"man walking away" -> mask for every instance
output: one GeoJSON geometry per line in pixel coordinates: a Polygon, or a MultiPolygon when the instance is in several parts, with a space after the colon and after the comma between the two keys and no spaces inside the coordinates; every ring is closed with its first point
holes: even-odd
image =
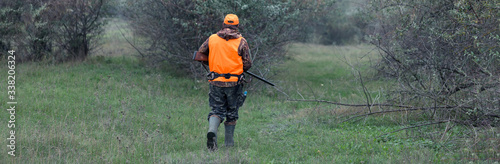
{"type": "Polygon", "coordinates": [[[246,96],[243,92],[243,72],[248,70],[252,65],[249,53],[249,47],[247,42],[238,31],[239,21],[237,15],[231,14],[227,14],[222,25],[222,29],[215,34],[211,35],[202,45],[197,52],[208,56],[208,63],[211,72],[208,77],[210,86],[209,93],[209,103],[211,110],[208,115],[209,127],[207,135],[207,148],[212,151],[217,149],[217,132],[219,124],[226,119],[225,124],[225,146],[230,147],[234,145],[233,136],[238,115],[238,109],[243,103],[246,96]]]}

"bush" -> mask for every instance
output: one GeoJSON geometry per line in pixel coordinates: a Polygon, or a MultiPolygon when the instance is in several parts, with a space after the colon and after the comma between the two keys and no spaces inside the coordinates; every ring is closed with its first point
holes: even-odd
{"type": "Polygon", "coordinates": [[[22,25],[21,18],[23,11],[23,3],[19,1],[12,1],[8,0],[6,1],[0,1],[0,6],[2,6],[0,9],[0,48],[1,52],[0,55],[5,55],[8,50],[12,50],[16,43],[20,42],[18,38],[23,38],[22,31],[18,27],[22,25]]]}
{"type": "Polygon", "coordinates": [[[56,41],[61,48],[65,50],[66,55],[62,56],[64,60],[83,60],[89,55],[96,38],[102,32],[102,28],[104,24],[102,20],[104,14],[103,7],[106,1],[102,0],[59,0],[53,2],[50,15],[57,19],[51,21],[57,26],[56,35],[57,33],[56,41]]]}
{"type": "Polygon", "coordinates": [[[500,116],[499,103],[500,86],[499,82],[500,74],[500,52],[499,41],[500,41],[498,0],[490,1],[483,0],[473,1],[454,0],[434,1],[417,1],[405,0],[401,1],[383,0],[372,4],[372,10],[377,12],[372,16],[377,18],[372,24],[372,43],[380,49],[383,58],[380,68],[381,72],[388,77],[396,79],[399,85],[394,95],[397,99],[399,104],[413,104],[431,107],[425,114],[426,118],[442,120],[452,120],[456,122],[477,125],[498,125],[500,116]]]}
{"type": "Polygon", "coordinates": [[[308,3],[303,2],[281,1],[228,0],[183,0],[175,1],[153,0],[128,0],[127,3],[129,11],[127,16],[130,20],[136,34],[147,38],[147,42],[148,48],[143,52],[144,57],[155,63],[160,63],[164,62],[182,69],[183,71],[196,75],[202,72],[199,65],[191,60],[192,54],[210,35],[217,32],[222,26],[223,19],[226,14],[233,13],[237,15],[240,19],[240,31],[249,43],[254,64],[253,70],[257,70],[257,72],[267,72],[269,67],[282,59],[285,53],[284,46],[290,42],[298,39],[301,35],[300,17],[308,12],[299,10],[307,7],[308,3]]]}
{"type": "Polygon", "coordinates": [[[46,59],[61,61],[77,59],[85,59],[89,54],[96,37],[102,29],[103,23],[103,11],[102,6],[108,1],[102,0],[40,0],[32,0],[16,1],[9,0],[0,2],[3,6],[0,9],[0,32],[1,36],[0,49],[13,49],[19,52],[18,61],[38,61],[46,59]]]}

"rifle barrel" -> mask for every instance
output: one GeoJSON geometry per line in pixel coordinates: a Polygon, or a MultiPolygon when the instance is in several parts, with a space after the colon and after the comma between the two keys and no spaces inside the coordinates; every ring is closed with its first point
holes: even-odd
{"type": "Polygon", "coordinates": [[[244,72],[264,82],[267,84],[272,85],[270,86],[274,86],[276,85],[272,83],[261,77],[260,77],[257,75],[251,72],[247,71],[244,72]]]}

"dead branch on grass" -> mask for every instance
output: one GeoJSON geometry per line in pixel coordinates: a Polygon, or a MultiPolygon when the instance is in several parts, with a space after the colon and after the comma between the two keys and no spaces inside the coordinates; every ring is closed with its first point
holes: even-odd
{"type": "Polygon", "coordinates": [[[419,127],[431,125],[445,123],[453,121],[454,120],[442,120],[434,122],[433,122],[422,124],[420,124],[416,125],[403,128],[383,134],[378,136],[377,138],[390,134],[405,130],[419,127]]]}
{"type": "Polygon", "coordinates": [[[414,108],[411,106],[402,105],[386,104],[377,103],[375,104],[350,104],[335,102],[325,100],[309,99],[287,99],[287,101],[307,102],[316,102],[327,103],[342,106],[358,107],[371,106],[388,106],[392,107],[409,108],[414,108]]]}
{"type": "Polygon", "coordinates": [[[423,110],[440,109],[449,109],[459,107],[457,106],[440,106],[438,107],[428,107],[410,108],[405,109],[393,110],[381,111],[368,113],[360,115],[353,116],[347,119],[342,121],[341,123],[349,121],[355,118],[367,116],[377,114],[391,113],[396,112],[405,112],[410,111],[423,110]]]}

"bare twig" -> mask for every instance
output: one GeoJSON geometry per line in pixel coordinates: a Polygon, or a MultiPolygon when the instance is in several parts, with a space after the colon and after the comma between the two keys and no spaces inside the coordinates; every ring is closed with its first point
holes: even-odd
{"type": "Polygon", "coordinates": [[[130,45],[142,56],[140,57],[145,57],[145,55],[140,51],[141,50],[137,48],[134,44],[130,42],[122,31],[121,28],[120,29],[116,23],[115,22],[115,26],[119,29],[118,30],[123,37],[129,44],[130,45]]]}
{"type": "Polygon", "coordinates": [[[311,91],[313,95],[314,99],[316,99],[316,95],[314,91],[311,86],[307,83],[305,83],[309,88],[311,91]]]}
{"type": "Polygon", "coordinates": [[[454,126],[455,125],[449,126],[451,125],[447,124],[442,136],[441,135],[441,139],[439,140],[443,141],[444,140],[446,135],[448,131],[452,129],[454,126]]]}
{"type": "Polygon", "coordinates": [[[458,106],[443,106],[439,107],[431,107],[411,108],[395,110],[382,111],[369,113],[361,115],[354,116],[342,121],[341,123],[349,121],[355,118],[367,116],[377,114],[387,113],[400,112],[412,111],[419,110],[439,109],[446,109],[455,108],[458,106]]]}
{"type": "Polygon", "coordinates": [[[304,100],[304,98],[301,93],[297,90],[297,92],[304,100]]]}
{"type": "Polygon", "coordinates": [[[438,124],[450,122],[454,120],[440,120],[442,121],[433,122],[422,124],[411,126],[403,128],[393,131],[392,131],[388,133],[383,134],[377,137],[377,138],[386,135],[393,133],[395,133],[403,130],[415,128],[425,126],[436,124],[438,124]]]}
{"type": "Polygon", "coordinates": [[[279,87],[275,86],[274,87],[275,89],[286,96],[288,99],[289,95],[280,89],[279,87]]]}
{"type": "Polygon", "coordinates": [[[291,101],[308,102],[317,102],[326,103],[343,106],[359,107],[368,106],[389,106],[393,107],[408,108],[414,108],[411,106],[398,105],[390,104],[355,104],[348,104],[336,102],[328,101],[324,100],[306,99],[287,99],[287,101],[291,101]]]}
{"type": "Polygon", "coordinates": [[[366,98],[366,101],[369,112],[372,113],[371,109],[371,105],[369,105],[373,103],[371,101],[371,97],[368,93],[368,91],[363,82],[361,74],[359,70],[356,70],[359,76],[361,84],[364,94],[366,98]]]}
{"type": "MultiPolygon", "coordinates": [[[[367,105],[366,105],[368,108],[368,110],[371,114],[372,110],[371,112],[371,106],[373,106],[369,104],[373,104],[372,101],[371,95],[368,93],[368,89],[365,87],[360,71],[353,66],[350,62],[349,63],[347,59],[344,55],[344,60],[346,61],[343,61],[351,67],[351,69],[352,69],[356,71],[359,77],[360,81],[363,91],[363,92],[365,96],[367,105]]],[[[356,76],[355,74],[354,76],[356,76]]]]}

